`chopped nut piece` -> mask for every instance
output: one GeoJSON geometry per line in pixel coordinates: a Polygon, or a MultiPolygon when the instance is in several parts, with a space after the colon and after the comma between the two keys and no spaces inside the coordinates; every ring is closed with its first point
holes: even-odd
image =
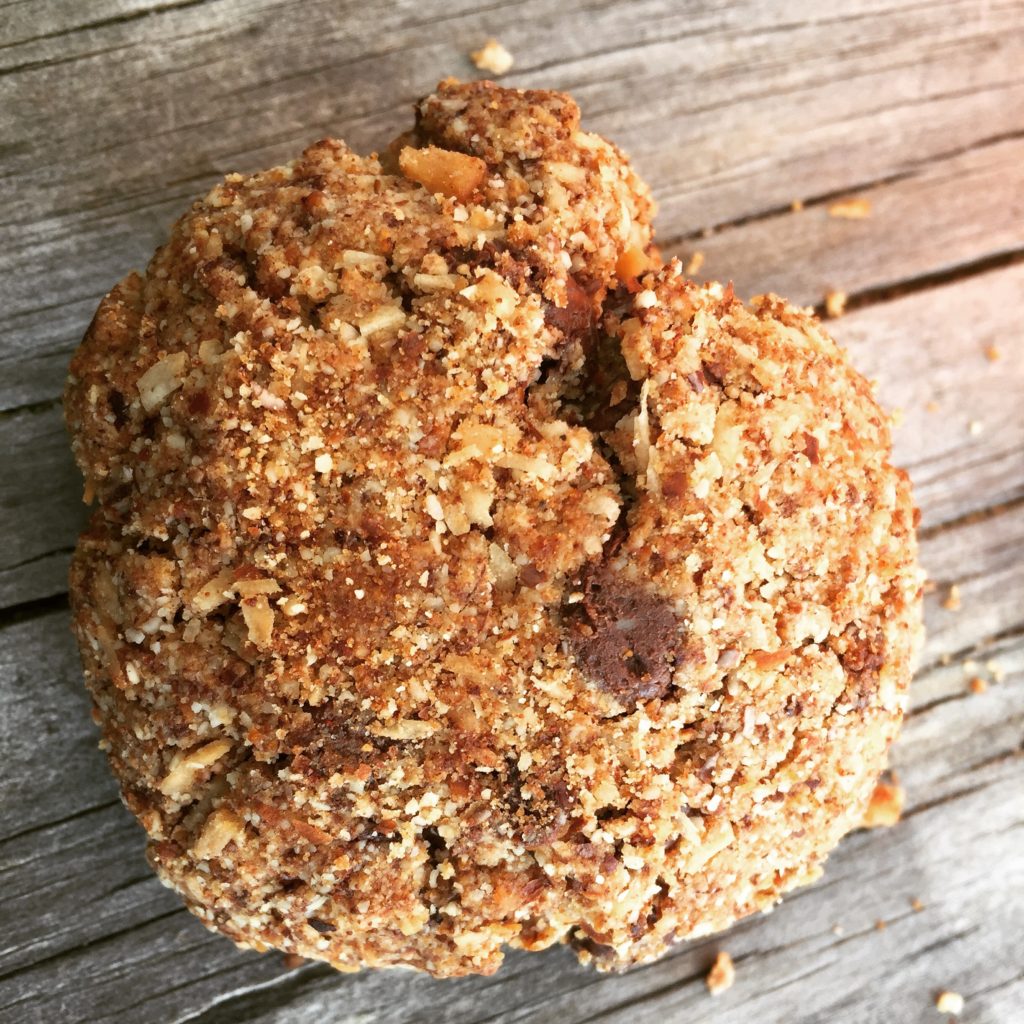
{"type": "Polygon", "coordinates": [[[707,987],[712,996],[720,995],[732,986],[735,980],[735,967],[730,954],[725,951],[720,951],[717,955],[714,963],[707,975],[706,980],[707,987]]]}
{"type": "Polygon", "coordinates": [[[193,852],[197,859],[211,859],[218,856],[231,843],[240,839],[244,832],[244,821],[228,808],[219,808],[208,817],[201,834],[193,848],[193,852]]]}
{"type": "Polygon", "coordinates": [[[831,318],[837,318],[843,315],[848,300],[848,296],[845,292],[837,290],[828,290],[825,296],[825,307],[827,315],[831,318]]]}
{"type": "Polygon", "coordinates": [[[956,611],[960,610],[962,606],[961,593],[958,585],[954,584],[950,586],[946,597],[942,603],[944,608],[950,611],[956,611]]]}
{"type": "Polygon", "coordinates": [[[698,273],[702,267],[705,261],[705,257],[703,252],[696,250],[691,255],[685,269],[686,276],[692,276],[698,273]]]}
{"type": "Polygon", "coordinates": [[[421,149],[404,147],[399,154],[399,166],[404,176],[421,185],[431,192],[455,198],[462,202],[468,202],[484,183],[487,173],[487,165],[480,158],[432,146],[421,149]]]}
{"type": "Polygon", "coordinates": [[[905,795],[902,787],[894,784],[878,782],[872,794],[862,822],[863,828],[891,827],[898,823],[903,809],[905,795]]]}
{"type": "Polygon", "coordinates": [[[269,646],[273,634],[274,614],[265,595],[261,594],[252,599],[245,600],[242,604],[242,613],[248,632],[249,640],[258,648],[262,649],[269,646]]]}
{"type": "Polygon", "coordinates": [[[632,247],[623,251],[616,264],[616,274],[620,280],[628,283],[634,281],[650,267],[651,263],[645,252],[638,247],[632,247]]]}
{"type": "Polygon", "coordinates": [[[940,993],[936,999],[935,1005],[939,1012],[953,1015],[957,1015],[961,1014],[964,1008],[964,999],[962,995],[954,991],[947,990],[940,993]]]}
{"type": "Polygon", "coordinates": [[[179,752],[171,762],[171,768],[168,774],[159,785],[160,791],[169,797],[179,797],[185,795],[200,770],[213,764],[232,748],[231,740],[219,739],[208,743],[194,750],[179,752]]]}
{"type": "Polygon", "coordinates": [[[831,203],[827,209],[829,215],[835,218],[856,220],[869,218],[871,211],[871,202],[863,197],[853,197],[831,203]]]}
{"type": "Polygon", "coordinates": [[[139,379],[137,385],[144,410],[149,414],[159,407],[169,395],[182,386],[184,373],[187,362],[187,355],[183,352],[176,352],[162,358],[147,370],[139,379]]]}
{"type": "Polygon", "coordinates": [[[471,59],[477,68],[499,76],[508,72],[513,65],[514,59],[507,49],[496,39],[490,37],[482,48],[470,54],[471,59]]]}

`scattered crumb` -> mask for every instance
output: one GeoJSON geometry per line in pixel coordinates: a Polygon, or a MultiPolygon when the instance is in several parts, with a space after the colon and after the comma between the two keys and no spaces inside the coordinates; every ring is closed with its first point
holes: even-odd
{"type": "Polygon", "coordinates": [[[939,661],[942,666],[948,666],[952,661],[952,655],[948,652],[944,652],[940,657],[939,661]]]}
{"type": "Polygon", "coordinates": [[[935,580],[929,577],[923,582],[922,589],[924,594],[929,594],[935,592],[938,586],[935,580]]]}
{"type": "Polygon", "coordinates": [[[971,420],[968,425],[968,432],[973,437],[979,436],[984,431],[984,426],[982,422],[978,420],[971,420]]]}
{"type": "Polygon", "coordinates": [[[732,986],[735,980],[735,967],[730,954],[724,951],[720,951],[706,978],[707,987],[712,996],[716,996],[724,992],[732,986]]]}
{"type": "Polygon", "coordinates": [[[935,1003],[936,1007],[940,1012],[955,1015],[962,1013],[964,1006],[964,1000],[962,995],[953,991],[943,991],[938,996],[935,1003]]]}
{"type": "Polygon", "coordinates": [[[861,823],[863,828],[889,827],[894,826],[900,819],[904,803],[905,794],[902,788],[897,785],[880,781],[876,785],[861,823]]]}
{"type": "Polygon", "coordinates": [[[991,362],[995,362],[1002,358],[1002,351],[996,344],[990,344],[985,348],[984,352],[987,359],[991,362]]]}
{"type": "Polygon", "coordinates": [[[988,684],[985,679],[979,676],[975,676],[970,680],[968,685],[971,692],[975,694],[983,694],[988,689],[988,684]]]}
{"type": "Polygon", "coordinates": [[[970,676],[979,673],[979,666],[977,662],[972,659],[967,659],[962,664],[962,668],[966,676],[970,676]]]}
{"type": "Polygon", "coordinates": [[[952,584],[949,589],[946,597],[942,603],[944,608],[950,611],[956,611],[960,610],[962,606],[961,593],[958,585],[952,584]]]}
{"type": "Polygon", "coordinates": [[[832,927],[832,932],[835,936],[840,937],[845,933],[845,929],[841,924],[837,923],[832,927]]]}
{"type": "Polygon", "coordinates": [[[795,199],[791,201],[790,207],[792,212],[801,212],[804,208],[804,204],[803,200],[799,199],[795,199]]]}
{"type": "Polygon", "coordinates": [[[927,402],[925,407],[928,412],[932,413],[939,412],[940,406],[938,402],[934,400],[931,400],[927,402]]]}
{"type": "Polygon", "coordinates": [[[887,922],[883,919],[877,919],[874,926],[876,930],[880,931],[884,931],[887,927],[887,922]]]}
{"type": "Polygon", "coordinates": [[[890,423],[893,428],[896,429],[902,426],[905,421],[905,411],[900,407],[894,407],[890,413],[890,423]]]}
{"type": "Polygon", "coordinates": [[[699,250],[693,252],[686,267],[685,272],[687,276],[692,276],[699,272],[705,261],[705,255],[699,250]]]}
{"type": "Polygon", "coordinates": [[[869,200],[859,197],[853,197],[837,201],[829,205],[827,209],[829,215],[836,218],[856,220],[865,219],[871,215],[871,204],[869,200]]]}
{"type": "Polygon", "coordinates": [[[991,676],[994,682],[999,683],[1005,681],[1006,672],[1005,668],[998,662],[994,660],[990,660],[985,663],[985,668],[991,676]]]}
{"type": "Polygon", "coordinates": [[[513,67],[514,59],[508,50],[496,39],[492,38],[487,40],[482,48],[470,54],[471,60],[478,69],[486,71],[498,76],[505,74],[513,67]]]}
{"type": "Polygon", "coordinates": [[[910,904],[911,908],[914,912],[920,912],[925,909],[925,905],[920,898],[913,898],[910,904]]]}
{"type": "Polygon", "coordinates": [[[843,315],[848,300],[848,296],[845,292],[837,290],[828,290],[825,295],[825,307],[827,315],[831,318],[837,318],[843,315]]]}
{"type": "Polygon", "coordinates": [[[289,953],[284,955],[282,958],[282,963],[285,968],[289,970],[294,970],[304,965],[307,961],[302,957],[296,954],[289,953]]]}

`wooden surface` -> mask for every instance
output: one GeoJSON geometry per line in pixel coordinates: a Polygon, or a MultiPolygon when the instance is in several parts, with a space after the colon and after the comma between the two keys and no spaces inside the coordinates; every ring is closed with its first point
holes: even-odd
{"type": "Polygon", "coordinates": [[[840,4],[743,2],[343,2],[191,0],[8,0],[0,6],[0,699],[0,1021],[335,1022],[758,1022],[868,1024],[941,1021],[933,1000],[946,987],[963,993],[970,1024],[1014,1024],[1024,1018],[1024,1],[1007,0],[845,0],[840,4]],[[659,235],[667,252],[707,254],[700,276],[733,277],[741,294],[773,288],[802,303],[820,304],[828,288],[850,293],[849,313],[831,325],[890,406],[902,408],[896,456],[913,474],[922,511],[923,560],[936,586],[927,603],[928,645],[894,763],[908,794],[908,812],[896,829],[851,835],[831,858],[824,879],[766,915],[620,977],[582,970],[565,950],[511,955],[496,977],[443,983],[401,972],[340,976],[319,965],[288,969],[279,955],[244,954],[202,928],[146,869],[141,832],[121,805],[97,744],[68,627],[64,574],[83,511],[57,404],[67,361],[101,295],[128,269],[142,264],[186,202],[224,173],[282,161],[325,133],[370,150],[408,124],[410,103],[443,75],[475,76],[465,54],[493,33],[518,59],[509,83],[572,90],[588,123],[630,151],[660,200],[659,235]],[[713,1001],[702,979],[717,949],[729,949],[737,964],[736,986],[713,1001]],[[829,204],[852,194],[871,201],[868,219],[830,217],[829,204]],[[960,586],[961,610],[942,607],[952,583],[960,586]],[[977,674],[991,683],[980,695],[966,685],[977,674]]]}

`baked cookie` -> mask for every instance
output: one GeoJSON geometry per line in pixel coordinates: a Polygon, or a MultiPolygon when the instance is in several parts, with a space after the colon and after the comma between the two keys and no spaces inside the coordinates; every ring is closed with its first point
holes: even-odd
{"type": "Polygon", "coordinates": [[[76,456],[98,507],[74,554],[71,583],[74,622],[107,751],[127,804],[146,828],[152,865],[207,925],[254,949],[277,948],[349,969],[403,964],[444,976],[496,970],[505,944],[537,950],[560,940],[607,967],[656,958],[673,942],[722,928],[818,876],[826,853],[859,821],[902,714],[919,633],[921,578],[915,564],[914,513],[906,477],[890,466],[888,426],[867,385],[813,317],[769,295],[746,307],[720,286],[697,287],[652,248],[648,191],[616,147],[580,129],[578,108],[566,95],[445,82],[418,105],[415,129],[377,160],[325,139],[291,164],[250,176],[230,175],[180,220],[143,275],[131,274],[105,298],[72,364],[65,404],[76,456]]]}

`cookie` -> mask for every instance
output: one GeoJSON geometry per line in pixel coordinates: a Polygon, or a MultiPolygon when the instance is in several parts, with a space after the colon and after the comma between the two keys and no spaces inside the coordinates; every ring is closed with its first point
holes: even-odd
{"type": "Polygon", "coordinates": [[[415,127],[379,157],[360,157],[336,140],[319,141],[288,166],[228,178],[190,208],[142,275],[131,274],[104,299],[74,360],[64,403],[77,459],[96,507],[70,570],[73,619],[105,746],[126,803],[147,830],[150,863],[204,923],[245,946],[324,960],[343,970],[404,964],[441,976],[494,972],[506,946],[540,949],[560,940],[604,968],[654,959],[675,942],[722,928],[818,876],[827,852],[859,821],[900,721],[919,637],[921,577],[915,563],[914,512],[906,476],[890,465],[888,425],[865,383],[814,317],[768,295],[746,306],[720,285],[697,286],[652,246],[650,194],[619,149],[580,128],[578,107],[566,95],[446,81],[417,105],[415,127]]]}

